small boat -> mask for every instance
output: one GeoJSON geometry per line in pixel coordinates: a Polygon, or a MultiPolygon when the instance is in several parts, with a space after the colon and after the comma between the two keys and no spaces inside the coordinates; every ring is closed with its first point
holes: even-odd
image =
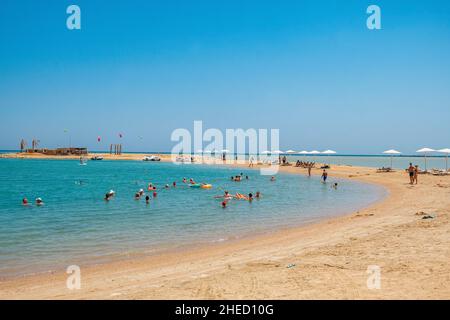
{"type": "Polygon", "coordinates": [[[161,161],[161,159],[157,156],[147,156],[143,158],[143,161],[161,161]]]}
{"type": "Polygon", "coordinates": [[[103,157],[99,156],[95,156],[91,157],[91,160],[95,161],[99,161],[105,159],[103,157]]]}

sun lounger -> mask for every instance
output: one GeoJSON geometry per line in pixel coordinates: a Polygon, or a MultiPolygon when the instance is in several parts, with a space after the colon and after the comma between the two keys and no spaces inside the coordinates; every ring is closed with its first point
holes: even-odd
{"type": "Polygon", "coordinates": [[[443,176],[450,175],[450,172],[444,170],[436,169],[432,169],[431,172],[432,175],[439,176],[443,176]]]}
{"type": "Polygon", "coordinates": [[[393,172],[396,171],[389,167],[381,167],[383,168],[378,168],[377,171],[379,173],[389,172],[393,172]]]}

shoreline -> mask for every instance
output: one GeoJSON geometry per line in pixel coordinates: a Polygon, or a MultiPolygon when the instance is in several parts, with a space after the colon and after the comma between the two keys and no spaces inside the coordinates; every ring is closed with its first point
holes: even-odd
{"type": "MultiPolygon", "coordinates": [[[[399,298],[406,293],[415,297],[430,297],[419,292],[399,292],[395,295],[382,295],[382,291],[365,289],[367,265],[375,264],[368,260],[356,256],[354,263],[366,261],[365,268],[351,268],[349,273],[356,273],[362,280],[357,286],[353,280],[354,275],[345,275],[343,279],[341,273],[347,273],[346,263],[322,263],[307,271],[311,277],[337,278],[338,282],[343,282],[339,287],[350,287],[348,292],[334,292],[335,285],[322,283],[303,294],[297,292],[311,281],[303,274],[298,275],[301,280],[293,278],[294,284],[303,285],[294,289],[291,282],[285,289],[276,290],[277,285],[268,286],[263,290],[255,290],[255,284],[277,281],[282,283],[288,275],[287,261],[293,260],[297,266],[292,269],[301,269],[304,265],[296,261],[315,252],[321,252],[316,258],[321,260],[336,256],[340,247],[383,232],[383,228],[395,228],[404,225],[440,225],[444,230],[442,245],[448,244],[448,217],[450,202],[445,196],[449,194],[450,180],[446,177],[421,177],[423,184],[409,188],[399,181],[406,181],[406,176],[402,172],[386,173],[375,173],[373,168],[333,166],[329,173],[336,177],[381,185],[388,190],[388,195],[366,208],[340,216],[326,219],[306,225],[279,230],[258,236],[211,244],[202,244],[197,248],[114,262],[86,267],[81,266],[84,286],[81,290],[69,290],[65,288],[66,273],[62,272],[39,274],[0,281],[0,299],[12,298],[103,299],[178,299],[184,297],[188,299],[204,299],[281,298],[286,299],[309,298],[399,298]],[[438,187],[442,203],[433,202],[439,213],[435,219],[424,221],[416,214],[420,208],[414,206],[398,207],[398,202],[411,201],[404,195],[412,189],[426,198],[432,198],[432,194],[423,194],[422,187],[428,189],[440,180],[446,187],[438,187]],[[349,295],[349,292],[359,292],[356,296],[349,295]],[[102,278],[112,279],[102,284],[102,278]],[[225,281],[230,277],[238,281],[225,281]],[[415,211],[405,215],[403,211],[415,211]],[[325,268],[323,273],[316,269],[325,268]],[[218,280],[223,278],[227,285],[218,280]],[[281,276],[272,273],[280,271],[281,276]],[[243,279],[250,275],[251,280],[243,279]],[[148,282],[153,283],[149,288],[148,282]]],[[[450,298],[450,282],[448,276],[443,282],[438,276],[442,289],[424,290],[431,296],[437,298],[450,298]]],[[[293,167],[280,167],[280,172],[302,174],[306,170],[293,167]]],[[[372,251],[381,249],[372,244],[381,240],[373,240],[368,242],[372,251]]],[[[445,259],[449,257],[448,249],[442,248],[445,254],[440,256],[445,259]]],[[[448,273],[449,266],[438,265],[448,273]]],[[[347,256],[352,257],[352,248],[348,248],[347,256]]],[[[320,170],[315,169],[312,174],[319,174],[320,170]]],[[[412,250],[417,250],[412,242],[412,250]]]]}

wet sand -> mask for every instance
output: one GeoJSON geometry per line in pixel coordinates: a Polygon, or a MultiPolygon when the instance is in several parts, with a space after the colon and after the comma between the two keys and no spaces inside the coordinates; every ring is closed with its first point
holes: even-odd
{"type": "MultiPolygon", "coordinates": [[[[334,166],[328,171],[331,176],[381,185],[389,191],[389,195],[383,200],[363,210],[310,225],[288,229],[254,237],[152,256],[94,266],[81,266],[81,290],[69,290],[66,286],[67,274],[63,271],[5,280],[0,282],[0,299],[239,299],[450,299],[450,227],[449,223],[450,205],[450,176],[440,177],[428,175],[419,175],[419,185],[410,186],[405,172],[378,173],[372,168],[334,166]],[[372,265],[379,266],[381,271],[381,289],[371,289],[367,288],[367,268],[372,265]]],[[[280,171],[297,174],[306,174],[306,169],[282,166],[280,171]]],[[[111,156],[115,159],[123,158],[141,160],[144,155],[129,154],[121,156],[111,156]]],[[[320,174],[321,170],[315,169],[312,174],[320,174]]]]}

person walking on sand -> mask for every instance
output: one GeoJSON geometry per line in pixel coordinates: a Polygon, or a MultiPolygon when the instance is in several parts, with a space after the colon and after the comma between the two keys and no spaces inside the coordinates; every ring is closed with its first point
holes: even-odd
{"type": "Polygon", "coordinates": [[[419,167],[417,164],[414,169],[414,173],[413,180],[416,185],[418,184],[418,177],[419,167]]]}
{"type": "Polygon", "coordinates": [[[312,168],[309,164],[308,169],[308,176],[311,177],[311,172],[312,168]]]}
{"type": "Polygon", "coordinates": [[[327,171],[325,170],[324,169],[321,177],[323,181],[323,183],[327,183],[326,182],[328,175],[327,171]]]}
{"type": "Polygon", "coordinates": [[[411,162],[409,165],[408,171],[410,180],[410,181],[411,186],[414,182],[415,168],[411,162]]]}

